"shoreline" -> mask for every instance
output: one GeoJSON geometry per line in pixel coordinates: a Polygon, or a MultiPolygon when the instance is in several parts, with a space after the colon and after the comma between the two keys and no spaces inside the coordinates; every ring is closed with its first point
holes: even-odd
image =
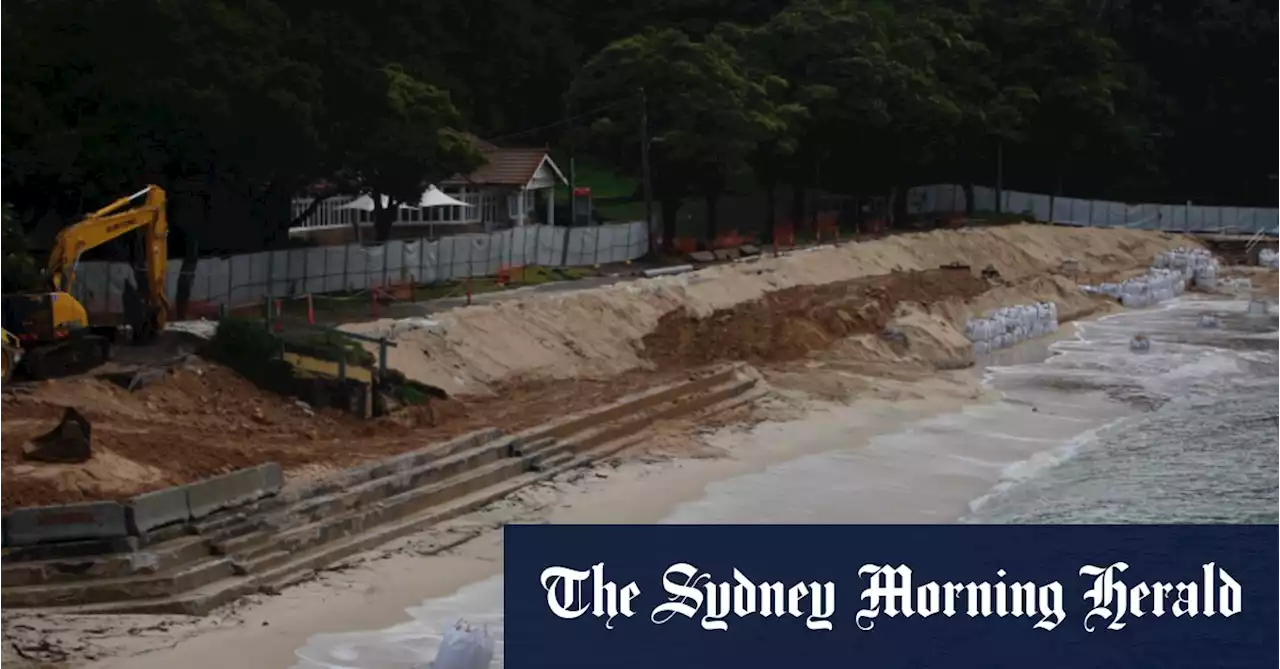
{"type": "Polygon", "coordinates": [[[405,610],[431,598],[444,597],[502,572],[502,525],[508,523],[655,523],[670,515],[679,505],[700,499],[716,483],[759,473],[804,456],[867,445],[875,438],[928,418],[997,400],[982,390],[980,369],[945,372],[924,381],[881,380],[883,398],[856,399],[847,404],[790,398],[766,400],[762,412],[782,419],[732,425],[690,437],[691,425],[678,424],[657,428],[649,445],[525,490],[476,512],[349,559],[273,596],[255,595],[207,617],[194,620],[179,616],[117,616],[108,621],[96,616],[46,617],[17,610],[5,611],[4,626],[9,632],[4,661],[30,662],[14,653],[13,642],[49,649],[44,662],[59,663],[57,648],[66,650],[66,666],[106,669],[179,667],[201,669],[225,666],[225,648],[235,647],[240,666],[285,669],[296,661],[294,654],[312,635],[392,627],[408,620],[405,610]],[[809,433],[809,439],[794,438],[799,430],[809,433]]]}
{"type": "MultiPolygon", "coordinates": [[[[313,635],[385,629],[407,622],[406,610],[502,574],[502,525],[508,523],[655,523],[706,498],[714,487],[763,475],[775,467],[838,451],[866,451],[879,439],[896,435],[928,420],[1002,402],[1002,397],[983,383],[987,367],[1036,362],[1050,356],[1049,346],[1075,333],[1075,324],[1068,324],[1056,335],[1030,341],[985,359],[982,366],[904,379],[877,377],[875,395],[842,403],[805,398],[803,391],[775,388],[760,410],[766,419],[749,424],[734,424],[697,434],[694,426],[679,423],[655,429],[650,444],[587,469],[524,490],[482,510],[345,561],[274,596],[256,595],[201,620],[169,616],[123,616],[109,623],[89,616],[37,620],[20,612],[5,616],[5,628],[28,625],[56,646],[68,648],[86,660],[71,666],[99,669],[143,669],[179,666],[200,669],[223,666],[220,653],[233,646],[243,667],[285,668],[297,661],[294,653],[313,635]]],[[[966,504],[999,482],[996,474],[951,492],[966,504]]],[[[964,514],[959,508],[948,518],[929,513],[909,513],[893,522],[957,522],[964,514]]],[[[856,522],[886,522],[883,509],[876,509],[874,516],[856,522]]]]}

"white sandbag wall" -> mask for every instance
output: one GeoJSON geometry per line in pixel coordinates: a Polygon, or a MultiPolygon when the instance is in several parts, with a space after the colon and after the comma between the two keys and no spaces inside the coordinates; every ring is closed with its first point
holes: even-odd
{"type": "Polygon", "coordinates": [[[1038,303],[1001,308],[989,313],[983,317],[969,320],[966,324],[965,333],[973,345],[974,354],[983,354],[996,350],[1012,346],[1025,340],[1038,337],[1055,332],[1059,329],[1057,306],[1052,302],[1036,302],[1038,303]]]}
{"type": "Polygon", "coordinates": [[[1118,300],[1127,308],[1144,308],[1169,300],[1180,295],[1191,285],[1206,290],[1215,290],[1218,286],[1219,261],[1208,250],[1197,248],[1191,249],[1180,248],[1158,254],[1147,274],[1118,283],[1105,283],[1094,286],[1082,286],[1082,290],[1088,293],[1107,295],[1118,300]]]}
{"type": "Polygon", "coordinates": [[[1120,301],[1125,307],[1132,308],[1148,307],[1173,298],[1183,293],[1187,285],[1187,279],[1181,271],[1160,268],[1148,270],[1147,274],[1118,283],[1105,283],[1095,286],[1082,286],[1083,291],[1090,293],[1107,295],[1120,301]]]}
{"type": "Polygon", "coordinates": [[[1208,249],[1198,248],[1180,248],[1158,254],[1152,268],[1163,269],[1171,269],[1181,273],[1185,278],[1192,281],[1196,287],[1208,290],[1216,289],[1219,266],[1219,261],[1208,249]]]}
{"type": "Polygon", "coordinates": [[[1260,266],[1276,269],[1280,268],[1280,254],[1270,249],[1263,249],[1259,253],[1258,262],[1260,266]]]}

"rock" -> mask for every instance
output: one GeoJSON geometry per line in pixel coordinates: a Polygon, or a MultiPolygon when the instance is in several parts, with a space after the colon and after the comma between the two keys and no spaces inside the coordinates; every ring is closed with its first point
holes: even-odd
{"type": "Polygon", "coordinates": [[[716,249],[713,254],[716,259],[723,261],[730,261],[738,259],[740,256],[740,251],[736,248],[729,248],[725,249],[716,249]]]}
{"type": "Polygon", "coordinates": [[[748,244],[740,247],[739,248],[740,253],[745,256],[755,256],[761,254],[761,250],[758,246],[748,244]]]}
{"type": "Polygon", "coordinates": [[[904,347],[909,346],[909,341],[906,335],[899,328],[890,326],[884,329],[881,333],[881,337],[886,340],[900,345],[904,347]]]}
{"type": "Polygon", "coordinates": [[[710,263],[716,261],[716,256],[712,252],[706,251],[698,251],[689,254],[689,258],[692,262],[701,263],[710,263]]]}

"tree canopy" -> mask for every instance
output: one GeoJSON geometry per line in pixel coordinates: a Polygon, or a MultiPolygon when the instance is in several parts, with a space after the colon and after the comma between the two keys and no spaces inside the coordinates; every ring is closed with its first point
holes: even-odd
{"type": "MultiPolygon", "coordinates": [[[[925,182],[991,183],[996,152],[1004,153],[1008,187],[1084,196],[1274,207],[1276,162],[1271,146],[1276,101],[1276,6],[1253,0],[900,0],[694,0],[633,3],[593,0],[366,0],[360,3],[337,0],[16,0],[3,5],[3,175],[6,199],[22,229],[50,218],[65,221],[151,181],[205,204],[173,215],[176,229],[211,226],[219,192],[233,192],[260,202],[279,202],[320,181],[339,191],[411,200],[423,184],[476,168],[483,159],[464,133],[493,138],[519,133],[528,141],[573,145],[639,173],[642,113],[648,116],[654,191],[669,226],[682,197],[702,196],[713,213],[719,193],[779,184],[845,193],[890,193],[925,182]]],[[[267,230],[288,222],[279,216],[257,222],[267,230]]],[[[390,219],[379,213],[378,235],[386,237],[390,219]]]]}

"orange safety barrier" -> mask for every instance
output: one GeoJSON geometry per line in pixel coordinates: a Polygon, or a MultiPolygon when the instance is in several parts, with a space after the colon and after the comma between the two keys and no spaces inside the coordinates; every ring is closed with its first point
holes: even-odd
{"type": "Polygon", "coordinates": [[[189,301],[187,305],[186,317],[194,319],[204,318],[212,320],[217,318],[221,313],[219,304],[209,301],[189,301]]]}
{"type": "Polygon", "coordinates": [[[787,221],[776,226],[774,233],[774,248],[775,256],[779,254],[781,249],[794,249],[796,245],[795,228],[793,222],[787,221]]]}
{"type": "Polygon", "coordinates": [[[835,213],[827,212],[818,214],[817,221],[817,242],[821,243],[824,241],[829,240],[835,243],[839,243],[839,237],[838,218],[835,213]]]}
{"type": "Polygon", "coordinates": [[[520,266],[510,266],[501,264],[498,272],[496,278],[498,285],[505,286],[511,283],[523,283],[525,280],[527,267],[522,265],[520,266]]]}
{"type": "Polygon", "coordinates": [[[696,252],[698,247],[697,241],[695,238],[681,237],[674,240],[673,246],[678,253],[686,254],[696,252]]]}
{"type": "Polygon", "coordinates": [[[713,242],[712,245],[714,249],[734,248],[742,245],[746,242],[742,236],[736,231],[727,231],[719,234],[713,242]]]}

